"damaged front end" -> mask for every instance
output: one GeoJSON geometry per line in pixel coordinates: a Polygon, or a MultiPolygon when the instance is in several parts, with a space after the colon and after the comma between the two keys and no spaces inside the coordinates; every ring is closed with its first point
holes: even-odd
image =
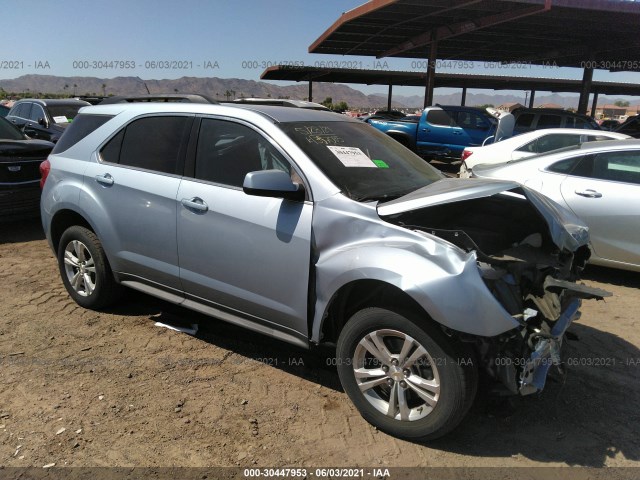
{"type": "MultiPolygon", "coordinates": [[[[571,213],[539,194],[513,182],[482,182],[456,179],[441,181],[420,191],[378,207],[378,213],[392,223],[443,239],[468,252],[475,252],[479,274],[493,296],[520,326],[492,338],[461,334],[461,339],[474,343],[482,366],[494,378],[500,381],[509,393],[527,395],[542,390],[551,366],[557,367],[562,373],[561,347],[568,327],[580,314],[581,299],[599,299],[611,295],[605,291],[576,283],[589,257],[587,227],[571,213]]],[[[463,302],[465,291],[456,292],[463,302]]]]}

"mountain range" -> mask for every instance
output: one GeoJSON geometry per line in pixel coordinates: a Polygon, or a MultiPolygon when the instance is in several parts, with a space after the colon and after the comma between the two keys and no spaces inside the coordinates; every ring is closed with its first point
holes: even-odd
{"type": "MultiPolygon", "coordinates": [[[[40,94],[99,95],[127,95],[151,93],[201,93],[222,101],[228,98],[255,97],[288,98],[303,100],[308,98],[308,85],[304,83],[294,85],[282,86],[267,82],[233,78],[201,77],[182,77],[177,79],[143,80],[138,77],[117,77],[108,79],[95,77],[65,77],[46,75],[25,75],[14,79],[0,80],[0,88],[8,93],[32,94],[36,92],[40,94]]],[[[366,94],[347,85],[317,82],[313,84],[313,101],[320,102],[330,96],[334,103],[344,101],[352,108],[370,109],[386,107],[387,102],[386,93],[366,94]]],[[[504,103],[517,102],[524,103],[524,93],[520,96],[477,93],[468,93],[466,100],[468,106],[491,104],[497,106],[504,103]]],[[[534,105],[553,103],[568,107],[576,107],[578,100],[576,96],[565,96],[557,94],[543,95],[537,94],[534,105]]],[[[393,95],[392,108],[417,109],[422,107],[423,97],[417,95],[411,96],[393,95]]],[[[460,104],[461,93],[439,95],[436,89],[434,103],[444,104],[460,104]]],[[[599,105],[612,104],[617,98],[599,97],[599,105]]]]}

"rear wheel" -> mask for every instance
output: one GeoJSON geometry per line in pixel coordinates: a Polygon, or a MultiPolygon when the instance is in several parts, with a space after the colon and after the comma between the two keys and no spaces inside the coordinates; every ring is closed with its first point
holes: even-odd
{"type": "Polygon", "coordinates": [[[338,372],[344,389],[365,419],[381,430],[397,437],[413,440],[429,440],[443,436],[458,425],[469,409],[473,401],[477,386],[477,370],[471,356],[459,345],[445,336],[440,330],[410,314],[405,315],[379,308],[368,308],[358,312],[350,319],[341,333],[337,347],[338,372]]]}
{"type": "Polygon", "coordinates": [[[119,295],[121,288],[115,280],[100,242],[95,234],[87,228],[80,226],[72,226],[67,229],[61,237],[58,250],[58,263],[64,286],[74,301],[85,308],[96,309],[104,308],[113,302],[119,295]]]}

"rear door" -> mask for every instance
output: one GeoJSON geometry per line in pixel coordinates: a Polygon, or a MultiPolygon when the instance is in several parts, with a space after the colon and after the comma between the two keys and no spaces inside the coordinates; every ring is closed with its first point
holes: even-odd
{"type": "Polygon", "coordinates": [[[24,129],[29,119],[32,103],[30,102],[23,102],[13,107],[8,118],[11,122],[24,131],[24,129]]]}
{"type": "Polygon", "coordinates": [[[217,118],[202,118],[196,148],[188,162],[185,177],[180,186],[177,198],[178,222],[178,250],[181,280],[188,298],[216,309],[239,315],[263,326],[307,338],[307,305],[311,248],[311,229],[312,205],[310,201],[296,201],[248,195],[243,192],[242,185],[245,175],[254,170],[283,169],[299,182],[296,170],[276,144],[249,124],[217,118]],[[191,168],[192,178],[186,178],[191,168]]]}
{"type": "Polygon", "coordinates": [[[127,275],[127,279],[165,287],[177,291],[181,290],[178,262],[176,234],[176,197],[181,179],[188,135],[195,116],[163,114],[135,119],[108,140],[97,153],[97,161],[90,163],[85,172],[85,187],[83,195],[92,197],[79,200],[85,208],[96,208],[91,214],[100,230],[98,234],[110,255],[113,270],[127,275]]]}
{"type": "Polygon", "coordinates": [[[25,134],[32,138],[50,141],[51,139],[51,135],[40,122],[45,122],[47,117],[42,106],[36,103],[33,103],[29,114],[29,119],[26,123],[24,129],[25,134]]]}
{"type": "Polygon", "coordinates": [[[564,199],[571,209],[589,226],[592,248],[597,256],[605,259],[640,265],[640,202],[635,201],[640,195],[640,150],[631,151],[607,152],[585,157],[565,180],[561,183],[561,192],[564,199]]]}
{"type": "Polygon", "coordinates": [[[456,123],[457,127],[461,128],[463,132],[460,136],[458,145],[463,146],[472,146],[481,145],[484,141],[492,132],[492,124],[482,115],[475,112],[462,110],[458,112],[456,116],[456,123]]]}
{"type": "Polygon", "coordinates": [[[418,153],[433,152],[447,154],[451,145],[459,143],[458,137],[462,136],[462,132],[460,128],[455,127],[455,112],[449,112],[439,108],[435,108],[427,110],[423,122],[420,122],[418,126],[417,143],[418,153]]]}

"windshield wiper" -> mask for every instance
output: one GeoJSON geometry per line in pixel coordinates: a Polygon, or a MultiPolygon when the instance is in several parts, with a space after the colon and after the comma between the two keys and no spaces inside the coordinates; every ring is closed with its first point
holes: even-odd
{"type": "Polygon", "coordinates": [[[354,200],[359,202],[374,201],[390,201],[399,198],[405,194],[384,194],[382,195],[368,195],[357,197],[350,197],[354,200]]]}

